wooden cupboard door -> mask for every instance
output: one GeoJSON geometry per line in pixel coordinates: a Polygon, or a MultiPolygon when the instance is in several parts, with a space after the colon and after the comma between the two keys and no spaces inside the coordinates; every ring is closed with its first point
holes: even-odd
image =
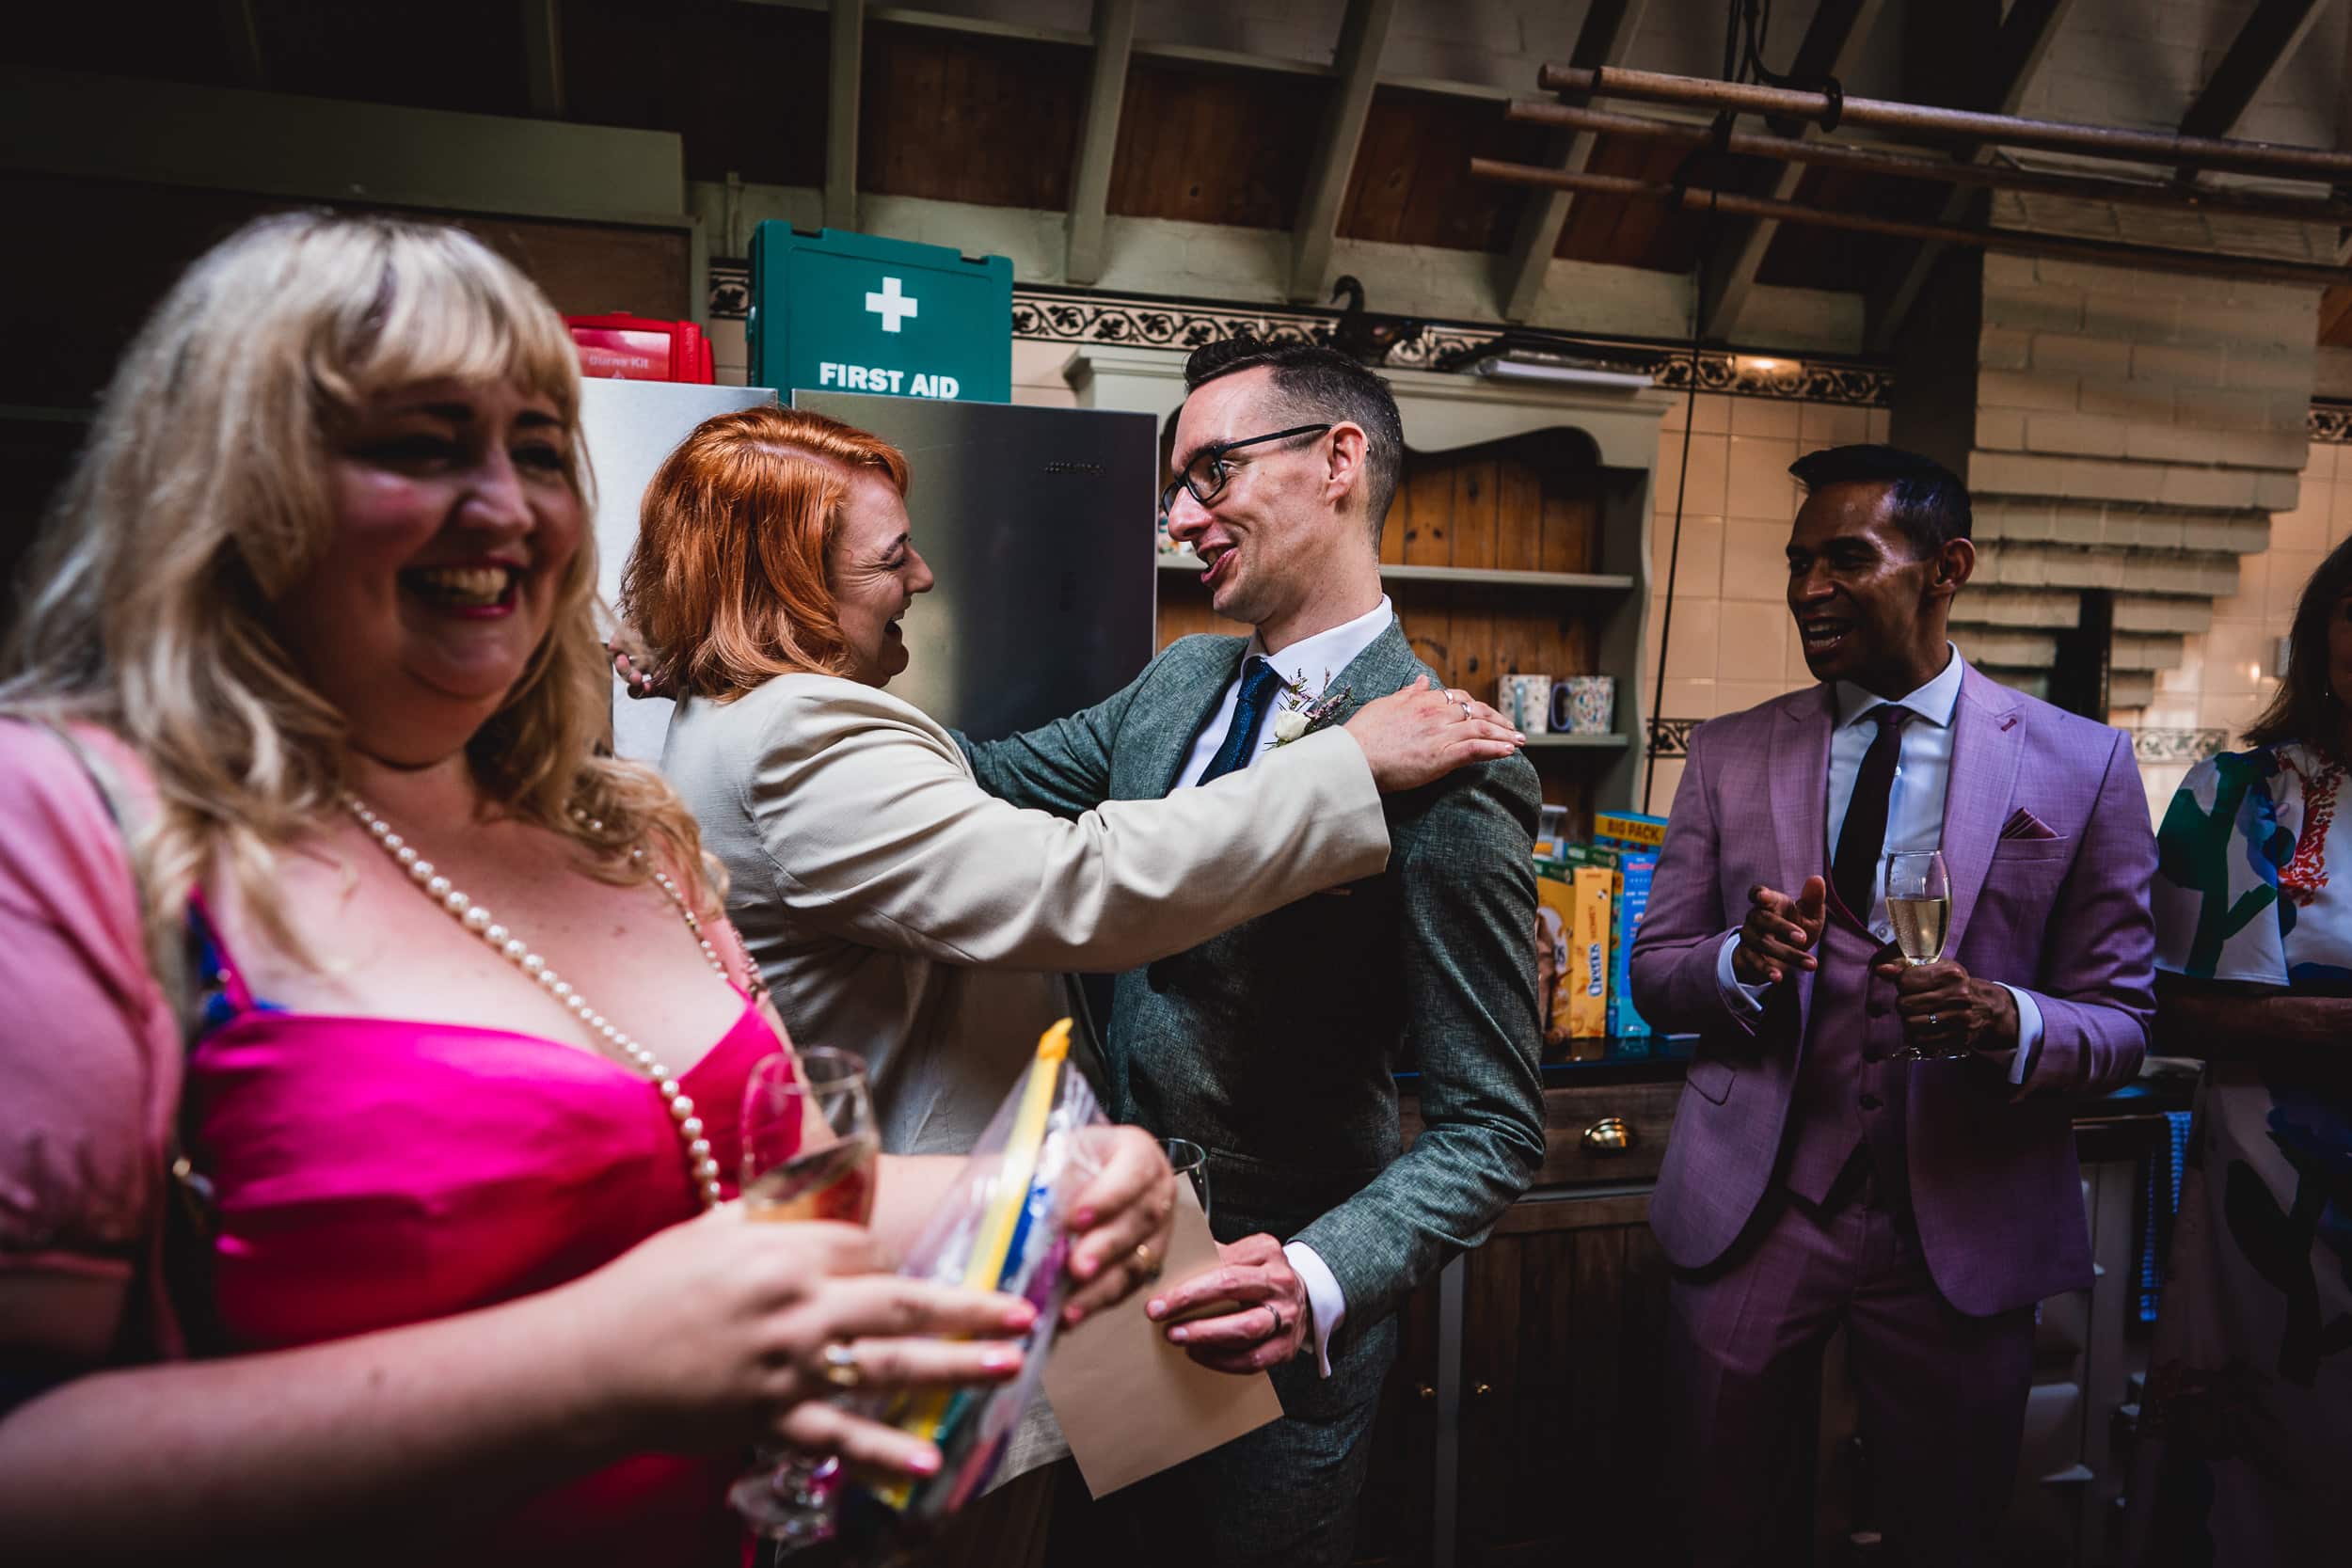
{"type": "Polygon", "coordinates": [[[1486,1244],[1469,1254],[1464,1303],[1457,1562],[1465,1568],[1578,1561],[1642,1563],[1670,1561],[1676,1538],[1665,1503],[1663,1354],[1668,1266],[1647,1226],[1649,1193],[1645,1191],[1523,1202],[1508,1212],[1486,1244]]]}
{"type": "Polygon", "coordinates": [[[1432,1558],[1438,1418],[1439,1283],[1433,1276],[1399,1309],[1400,1351],[1385,1386],[1371,1442],[1374,1449],[1359,1511],[1353,1561],[1360,1565],[1420,1565],[1432,1558]]]}

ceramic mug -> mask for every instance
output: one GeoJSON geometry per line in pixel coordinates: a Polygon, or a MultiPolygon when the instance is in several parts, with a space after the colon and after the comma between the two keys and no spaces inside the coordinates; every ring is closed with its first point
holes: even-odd
{"type": "Polygon", "coordinates": [[[1597,735],[1613,733],[1614,676],[1569,676],[1556,683],[1551,691],[1549,701],[1551,727],[1557,733],[1597,735]]]}
{"type": "Polygon", "coordinates": [[[1531,735],[1549,733],[1551,680],[1548,674],[1506,674],[1500,678],[1496,705],[1505,721],[1523,733],[1531,735]]]}

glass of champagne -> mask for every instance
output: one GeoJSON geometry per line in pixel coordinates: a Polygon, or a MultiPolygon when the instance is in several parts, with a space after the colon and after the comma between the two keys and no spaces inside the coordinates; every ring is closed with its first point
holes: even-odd
{"type": "MultiPolygon", "coordinates": [[[[1899,851],[1889,854],[1886,879],[1886,905],[1897,943],[1906,963],[1917,967],[1942,959],[1949,923],[1950,896],[1947,866],[1940,851],[1899,851]]],[[[1922,1050],[1907,1043],[1890,1053],[1894,1060],[1931,1060],[1963,1053],[1922,1050]]]]}
{"type": "Polygon", "coordinates": [[[1163,1138],[1159,1143],[1173,1173],[1189,1182],[1204,1217],[1211,1215],[1211,1195],[1205,1151],[1198,1143],[1184,1138],[1163,1138]]]}
{"type": "MultiPolygon", "coordinates": [[[[868,1222],[875,1196],[879,1139],[863,1057],[826,1047],[768,1056],[755,1065],[747,1083],[740,1126],[743,1212],[756,1222],[825,1220],[862,1226],[868,1222]]],[[[761,1535],[797,1546],[823,1542],[835,1532],[834,1508],[842,1477],[839,1458],[779,1450],[762,1453],[761,1463],[730,1488],[729,1499],[761,1535]]]]}

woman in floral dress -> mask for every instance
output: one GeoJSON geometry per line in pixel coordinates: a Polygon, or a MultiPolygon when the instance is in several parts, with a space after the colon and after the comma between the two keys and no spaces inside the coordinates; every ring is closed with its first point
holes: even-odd
{"type": "Polygon", "coordinates": [[[2352,541],[2328,555],[2305,588],[2293,626],[2289,670],[2276,698],[2245,736],[2252,749],[2200,763],[2174,796],[2159,832],[2160,868],[2151,895],[2158,931],[2158,1050],[2205,1061],[2145,1399],[2131,1490],[2130,1560],[2147,1563],[2278,1564],[2338,1560],[2352,1544],[2352,1492],[2342,1481],[2352,1443],[2352,796],[2345,788],[2352,731],[2352,541]]]}

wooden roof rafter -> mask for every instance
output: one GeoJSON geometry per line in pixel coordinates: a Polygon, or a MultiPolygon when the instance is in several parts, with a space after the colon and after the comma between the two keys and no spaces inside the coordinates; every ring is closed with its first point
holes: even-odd
{"type": "MultiPolygon", "coordinates": [[[[1567,218],[1574,192],[1549,191],[1530,194],[1518,218],[1513,243],[1499,277],[1498,309],[1504,321],[1524,322],[1534,309],[1567,218]]],[[[1607,68],[1624,63],[1648,0],[1592,0],[1569,56],[1578,66],[1607,68]]],[[[1556,133],[1548,150],[1547,166],[1567,172],[1583,171],[1599,138],[1589,131],[1571,129],[1556,133]]],[[[1589,95],[1564,95],[1569,103],[1589,103],[1589,95]]]]}
{"type": "MultiPolygon", "coordinates": [[[[2020,107],[2075,0],[2016,0],[1996,36],[1988,83],[1977,102],[1989,112],[2012,116],[2020,107]]],[[[1949,247],[1936,241],[1925,241],[1916,247],[1904,270],[1867,300],[1865,332],[1872,347],[1883,352],[1890,347],[1927,282],[1949,247]]],[[[1975,195],[1966,186],[1956,186],[1947,198],[1936,221],[1949,226],[1966,219],[1975,195]]],[[[1988,162],[1994,149],[1979,142],[1955,151],[1959,159],[1975,165],[1988,162]]]]}
{"type": "MultiPolygon", "coordinates": [[[[1713,255],[1702,259],[1701,335],[1720,340],[1730,330],[1754,290],[1759,269],[1778,230],[1778,221],[1759,216],[1732,230],[1713,255]]],[[[1821,0],[1797,50],[1788,76],[1802,82],[1849,76],[1864,44],[1884,10],[1884,0],[1821,0]]],[[[1773,171],[1772,186],[1760,195],[1766,200],[1782,204],[1793,199],[1804,176],[1804,166],[1789,163],[1773,171]]],[[[1819,133],[1817,124],[1783,127],[1787,134],[1808,137],[1819,133]]]]}

